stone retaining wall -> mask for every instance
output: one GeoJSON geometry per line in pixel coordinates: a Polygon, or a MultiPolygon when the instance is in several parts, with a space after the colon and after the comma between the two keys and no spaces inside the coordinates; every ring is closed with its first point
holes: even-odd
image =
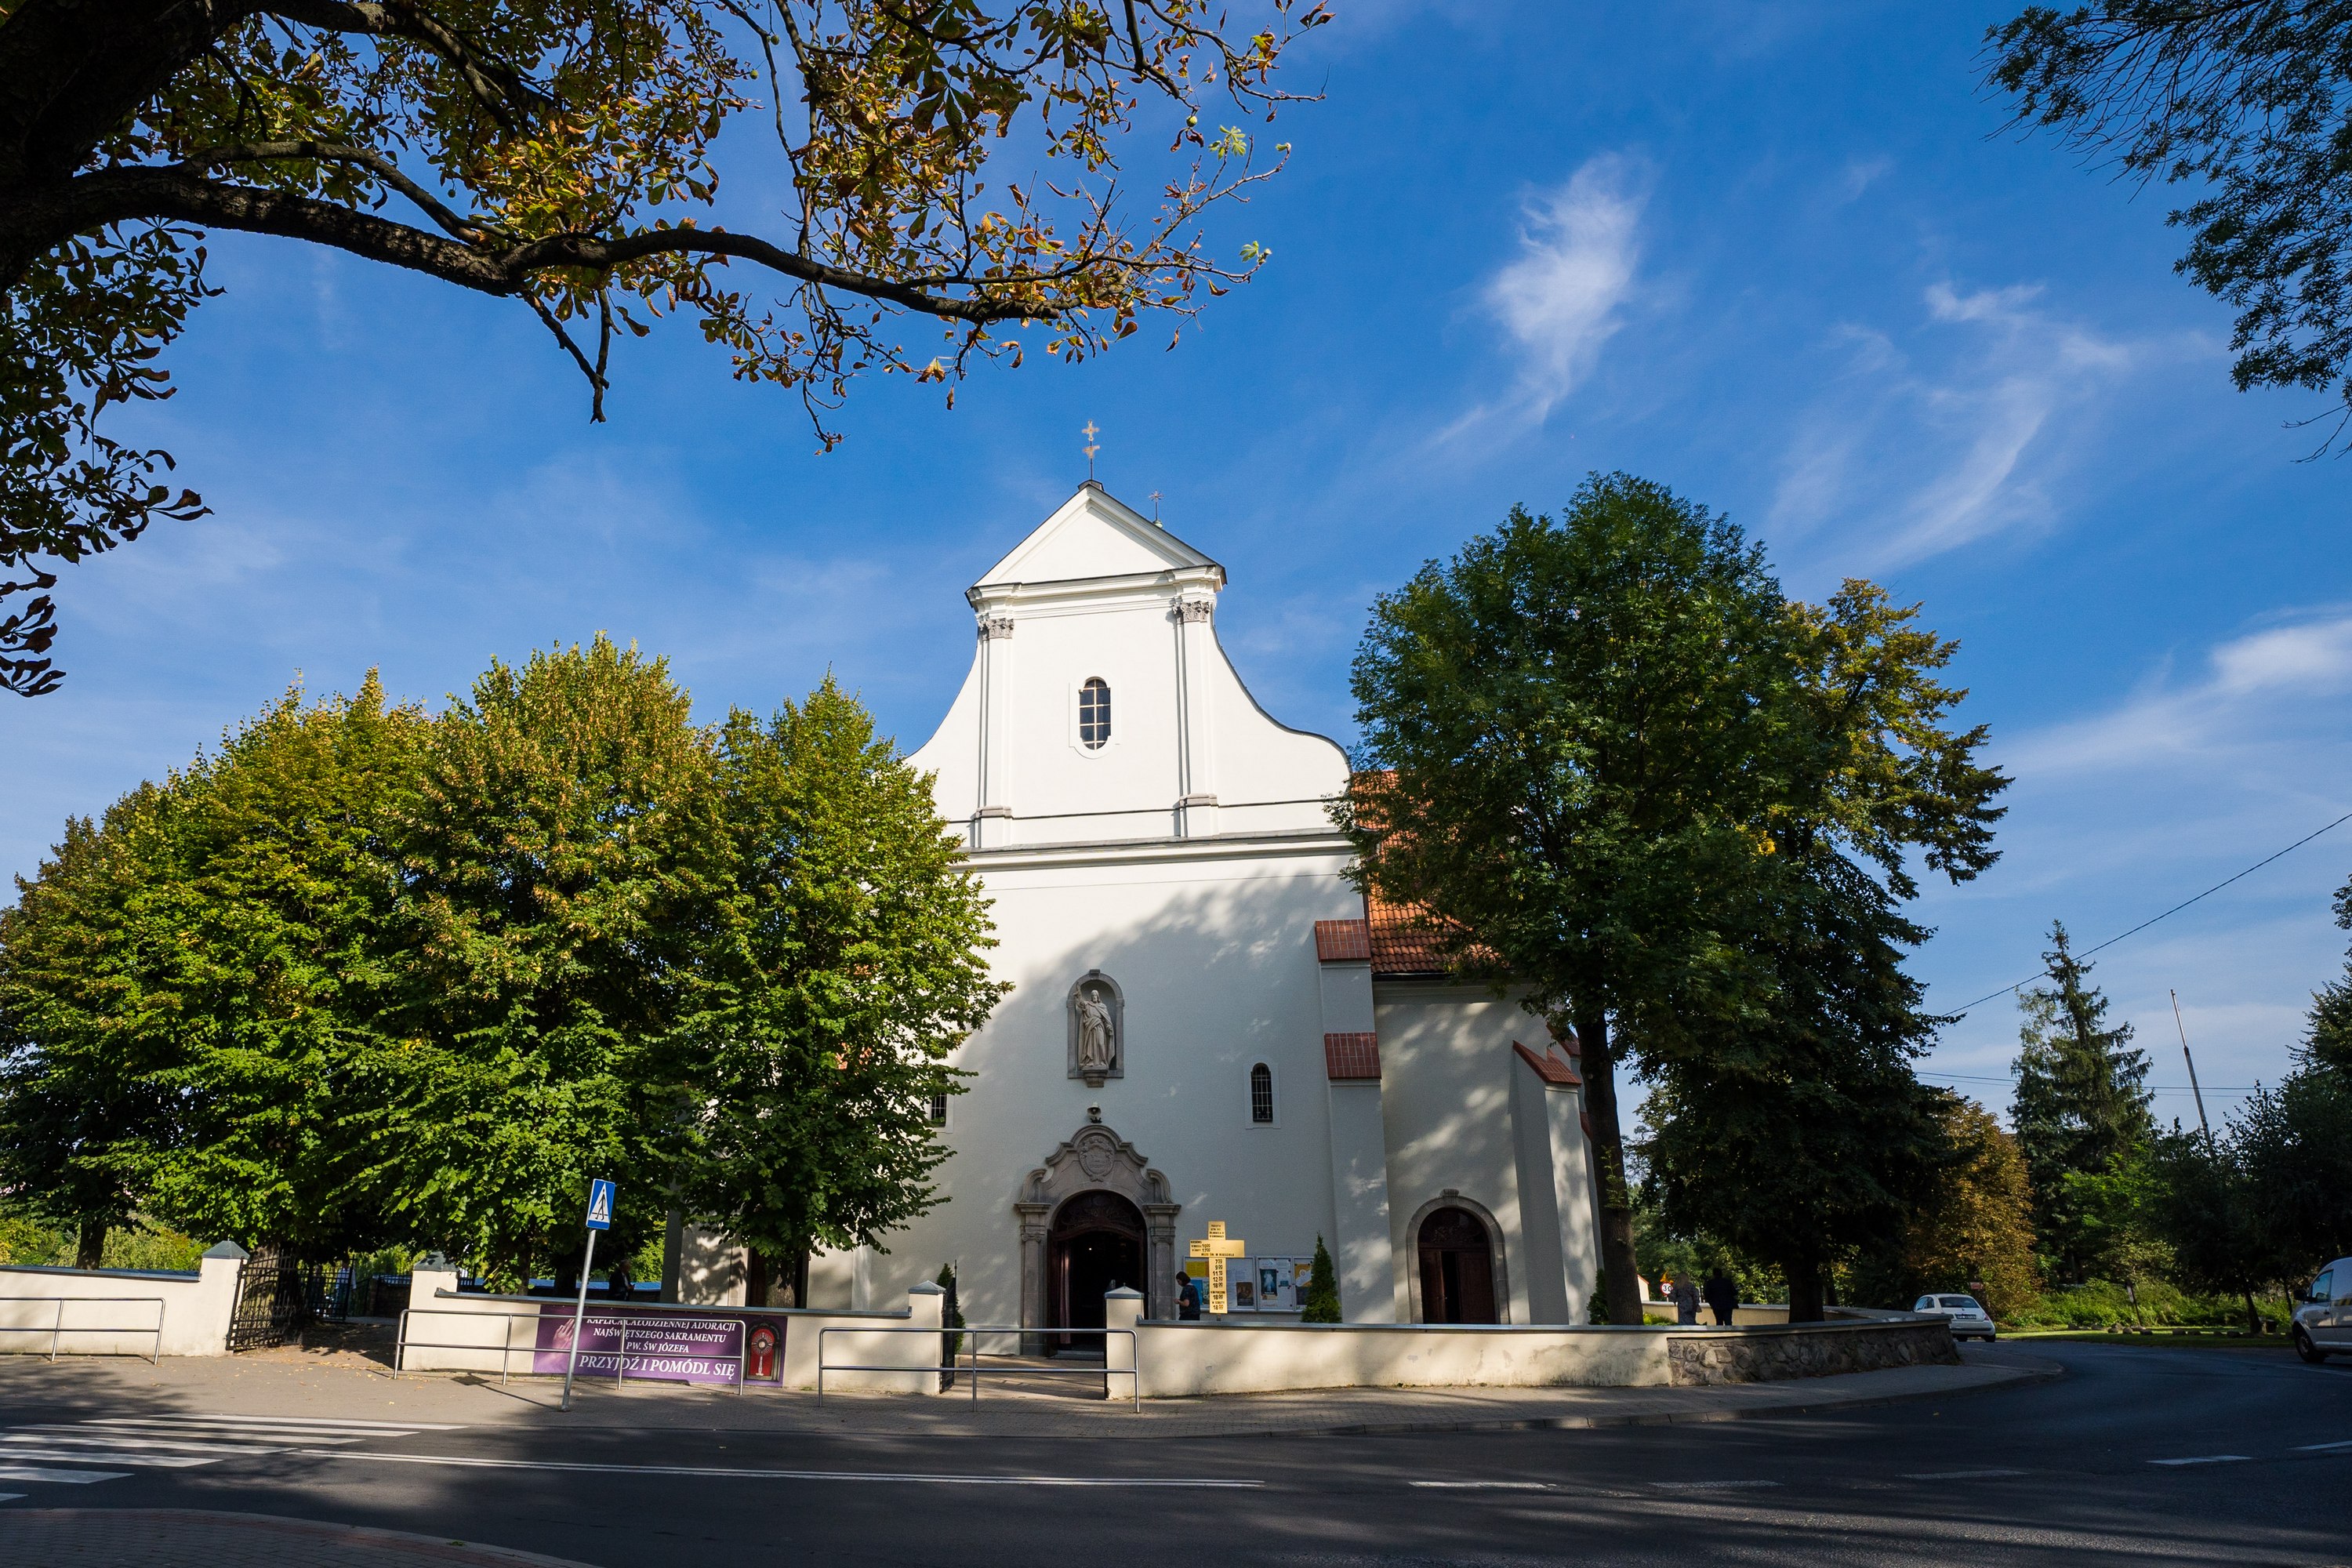
{"type": "Polygon", "coordinates": [[[1919,1364],[1958,1364],[1960,1358],[1948,1326],[1938,1319],[1903,1319],[1885,1321],[1708,1330],[1683,1330],[1670,1336],[1666,1345],[1671,1382],[1676,1385],[1706,1385],[1802,1378],[1919,1364]]]}

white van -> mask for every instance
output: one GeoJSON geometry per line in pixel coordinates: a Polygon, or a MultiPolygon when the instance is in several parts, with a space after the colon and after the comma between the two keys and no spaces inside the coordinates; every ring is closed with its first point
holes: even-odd
{"type": "Polygon", "coordinates": [[[2294,1308],[2291,1332],[2296,1352],[2307,1363],[2324,1362],[2331,1352],[2352,1352],[2352,1257],[2343,1257],[2323,1267],[2294,1308]]]}

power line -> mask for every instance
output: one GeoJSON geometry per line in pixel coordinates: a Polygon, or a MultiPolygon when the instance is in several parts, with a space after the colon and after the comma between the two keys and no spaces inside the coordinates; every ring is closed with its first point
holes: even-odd
{"type": "MultiPolygon", "coordinates": [[[[2145,930],[2264,867],[2352,819],[2352,811],[2270,856],[2124,932],[2079,953],[2077,957],[2084,960],[2145,930]]],[[[1964,1017],[1972,1008],[2049,974],[2046,968],[1966,1004],[1953,1018],[1964,1017]]]]}

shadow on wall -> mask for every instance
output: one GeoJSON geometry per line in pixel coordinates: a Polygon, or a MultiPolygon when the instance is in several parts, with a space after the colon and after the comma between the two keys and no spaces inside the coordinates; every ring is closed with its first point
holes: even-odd
{"type": "MultiPolygon", "coordinates": [[[[956,1099],[945,1140],[956,1152],[937,1178],[956,1200],[890,1240],[892,1254],[874,1259],[873,1297],[883,1300],[936,1270],[941,1259],[916,1256],[933,1220],[956,1233],[1002,1235],[1003,1268],[967,1254],[961,1258],[962,1310],[971,1322],[1019,1321],[1018,1233],[1011,1205],[1029,1173],[1085,1122],[1087,1105],[1099,1104],[1103,1121],[1167,1174],[1189,1225],[1210,1199],[1204,1177],[1215,1173],[1223,1204],[1265,1191],[1268,1202],[1307,1205],[1294,1239],[1306,1249],[1330,1211],[1320,976],[1312,924],[1358,910],[1355,890],[1328,872],[1286,876],[1228,872],[1213,862],[1201,874],[1152,882],[1016,887],[996,894],[997,917],[1015,926],[1014,940],[996,950],[1000,976],[1016,983],[984,1030],[963,1047],[955,1064],[976,1074],[972,1092],[956,1099]],[[1093,1089],[1067,1075],[1066,1013],[1069,985],[1091,968],[1115,979],[1124,996],[1124,1075],[1093,1089]],[[1279,1136],[1250,1123],[1249,1073],[1261,1061],[1274,1072],[1279,1136]],[[1043,930],[1054,937],[1029,947],[1021,933],[1043,930]],[[1091,927],[1093,934],[1073,941],[1065,932],[1091,927]],[[1143,907],[1121,920],[1120,905],[1143,907]]],[[[1216,1215],[1255,1243],[1242,1213],[1216,1215]]]]}

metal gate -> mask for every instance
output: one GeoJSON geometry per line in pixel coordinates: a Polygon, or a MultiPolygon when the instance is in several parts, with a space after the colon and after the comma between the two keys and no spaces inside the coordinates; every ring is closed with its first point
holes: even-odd
{"type": "Polygon", "coordinates": [[[232,1352],[278,1346],[296,1338],[315,1317],[320,1284],[316,1266],[305,1266],[290,1250],[267,1242],[256,1247],[241,1270],[236,1301],[227,1337],[227,1349],[232,1352]]]}

